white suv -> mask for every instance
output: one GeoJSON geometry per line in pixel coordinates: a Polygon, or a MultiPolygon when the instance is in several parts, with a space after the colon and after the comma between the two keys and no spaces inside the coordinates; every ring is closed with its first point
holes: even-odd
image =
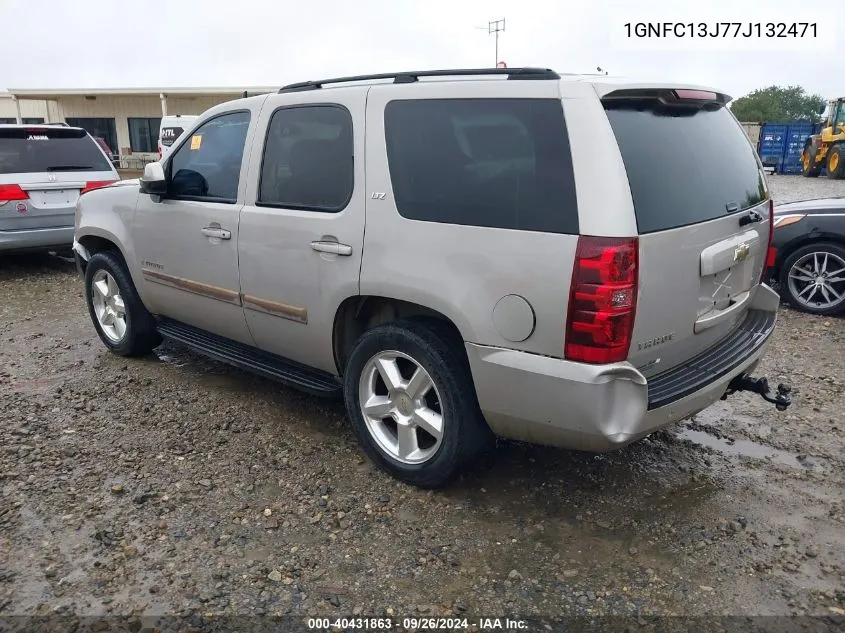
{"type": "Polygon", "coordinates": [[[598,452],[619,447],[699,411],[734,390],[755,390],[782,409],[790,403],[785,386],[772,394],[765,381],[748,378],[774,329],[779,297],[761,281],[771,245],[771,203],[760,161],[721,93],[693,86],[561,76],[544,68],[410,72],[294,84],[275,93],[228,102],[206,112],[162,163],[148,165],[140,182],[87,193],[78,204],[76,246],[94,324],[105,345],[120,355],[148,353],[163,337],[317,395],[344,396],[349,418],[368,454],[397,477],[421,486],[443,485],[495,435],[598,452]]]}

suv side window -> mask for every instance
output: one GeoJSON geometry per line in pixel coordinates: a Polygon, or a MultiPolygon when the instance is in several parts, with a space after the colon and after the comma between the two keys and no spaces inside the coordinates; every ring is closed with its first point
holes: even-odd
{"type": "Polygon", "coordinates": [[[578,215],[571,155],[561,102],[557,99],[437,99],[433,100],[394,100],[385,107],[385,130],[389,167],[397,209],[406,218],[431,222],[570,234],[578,234],[578,215]]]}
{"type": "Polygon", "coordinates": [[[250,112],[239,111],[221,115],[204,123],[175,152],[169,163],[170,180],[167,194],[169,198],[193,199],[229,203],[236,202],[245,142],[250,119],[250,112]]]}
{"type": "Polygon", "coordinates": [[[325,212],[339,212],[347,206],[353,192],[353,125],[350,113],[340,105],[319,105],[284,107],[274,112],[269,125],[264,149],[257,205],[325,212]]]}

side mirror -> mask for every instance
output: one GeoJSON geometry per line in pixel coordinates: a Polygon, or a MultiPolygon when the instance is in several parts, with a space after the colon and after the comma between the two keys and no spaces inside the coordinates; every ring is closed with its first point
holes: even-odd
{"type": "Polygon", "coordinates": [[[159,161],[145,165],[143,175],[140,180],[140,188],[143,193],[157,195],[163,195],[166,191],[167,185],[163,167],[159,161]]]}
{"type": "Polygon", "coordinates": [[[827,104],[822,104],[819,109],[818,112],[819,116],[823,115],[827,107],[827,104]]]}

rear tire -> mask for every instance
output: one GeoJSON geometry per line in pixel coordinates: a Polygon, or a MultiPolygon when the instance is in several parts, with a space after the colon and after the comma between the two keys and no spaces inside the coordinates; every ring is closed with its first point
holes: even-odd
{"type": "Polygon", "coordinates": [[[480,411],[468,365],[463,351],[446,331],[431,323],[403,320],[373,328],[362,335],[352,349],[344,373],[344,392],[347,415],[364,450],[375,463],[398,479],[421,488],[439,488],[451,482],[468,461],[481,454],[493,444],[493,437],[480,411]]]}
{"type": "Polygon", "coordinates": [[[803,246],[789,255],[784,261],[780,271],[778,289],[783,299],[796,309],[807,313],[827,316],[845,313],[845,248],[835,243],[820,242],[803,246]],[[813,288],[814,280],[820,277],[824,280],[824,292],[821,287],[813,288]],[[838,293],[842,298],[837,300],[833,292],[838,293]]]}
{"type": "Polygon", "coordinates": [[[807,146],[802,154],[802,175],[805,177],[818,177],[821,172],[821,166],[815,162],[816,153],[811,146],[807,146]]]}
{"type": "Polygon", "coordinates": [[[845,178],[845,151],[843,151],[843,145],[839,144],[832,147],[828,153],[827,162],[828,177],[832,179],[841,179],[845,178]]]}
{"type": "Polygon", "coordinates": [[[154,318],[145,308],[137,292],[121,255],[114,251],[105,251],[93,255],[87,264],[85,272],[86,301],[92,321],[99,336],[109,350],[121,356],[134,356],[147,354],[162,342],[157,332],[154,318]]]}

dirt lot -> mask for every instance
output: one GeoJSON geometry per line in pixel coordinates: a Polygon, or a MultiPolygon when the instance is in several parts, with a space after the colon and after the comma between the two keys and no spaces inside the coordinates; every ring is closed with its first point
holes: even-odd
{"type": "MultiPolygon", "coordinates": [[[[691,419],[620,451],[599,456],[509,443],[500,446],[492,463],[481,465],[443,493],[423,492],[398,483],[373,468],[358,449],[339,404],[325,403],[166,345],[146,359],[126,360],[106,353],[87,317],[80,282],[72,265],[52,256],[0,259],[0,614],[41,614],[63,609],[84,615],[177,614],[488,615],[613,615],[642,618],[652,614],[845,615],[845,362],[845,320],[808,317],[784,308],[773,344],[758,373],[794,387],[794,405],[782,414],[756,396],[738,394],[691,419]]],[[[773,176],[771,183],[777,201],[845,194],[845,182],[773,176]]]]}

